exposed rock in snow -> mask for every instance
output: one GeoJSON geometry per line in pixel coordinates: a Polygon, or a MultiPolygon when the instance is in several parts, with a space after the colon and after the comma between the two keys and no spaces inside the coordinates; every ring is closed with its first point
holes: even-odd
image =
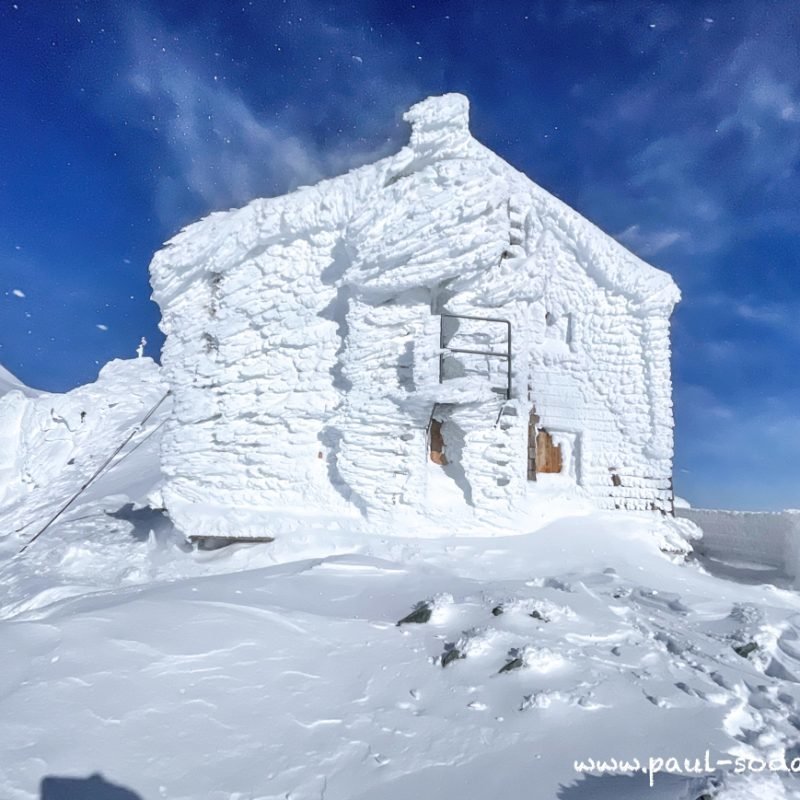
{"type": "Polygon", "coordinates": [[[669,315],[680,294],[670,276],[644,263],[470,136],[467,98],[454,94],[422,101],[404,115],[411,125],[410,144],[392,157],[280,198],[255,201],[242,209],[213,215],[178,234],[151,262],[154,295],[162,310],[164,376],[175,392],[175,415],[166,432],[163,445],[164,500],[174,521],[188,535],[259,537],[305,529],[309,512],[330,529],[362,521],[366,530],[395,534],[405,529],[432,535],[456,528],[493,532],[524,529],[557,513],[552,494],[563,496],[573,514],[592,507],[671,511],[672,438],[669,315]],[[540,449],[555,452],[553,474],[541,474],[540,449]],[[444,444],[435,465],[427,458],[434,433],[444,444]]]}

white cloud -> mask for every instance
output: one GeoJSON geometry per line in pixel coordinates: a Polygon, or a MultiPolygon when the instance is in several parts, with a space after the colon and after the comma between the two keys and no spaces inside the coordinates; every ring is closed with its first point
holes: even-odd
{"type": "Polygon", "coordinates": [[[242,203],[255,195],[266,164],[276,181],[290,187],[317,180],[323,172],[317,153],[292,133],[258,119],[243,99],[212,79],[208,80],[190,64],[174,56],[152,57],[150,31],[140,30],[134,37],[135,65],[128,78],[133,89],[154,111],[153,127],[166,143],[178,166],[182,186],[172,185],[162,192],[161,202],[177,188],[179,194],[185,187],[215,209],[229,203],[242,203]]]}
{"type": "MultiPolygon", "coordinates": [[[[375,68],[367,74],[357,68],[366,55],[347,59],[358,76],[360,94],[348,98],[346,88],[331,88],[314,106],[270,107],[267,102],[257,108],[241,93],[228,88],[222,75],[212,73],[206,66],[204,41],[193,44],[192,31],[182,31],[179,37],[154,16],[131,15],[127,30],[132,62],[123,75],[123,82],[146,112],[139,121],[164,143],[173,163],[157,180],[155,206],[161,219],[172,224],[188,193],[201,200],[210,210],[242,205],[255,197],[285,192],[387,155],[387,141],[376,146],[353,147],[351,139],[341,146],[320,146],[310,133],[319,118],[356,114],[359,107],[386,113],[384,129],[406,98],[419,99],[419,93],[401,76],[382,76],[381,67],[397,73],[397,65],[371,61],[375,68]],[[180,37],[180,47],[176,50],[174,43],[180,37]]],[[[357,35],[320,21],[314,22],[314,35],[328,39],[338,52],[349,53],[354,42],[362,43],[357,35]]]]}
{"type": "Polygon", "coordinates": [[[638,254],[645,256],[652,256],[676,244],[689,242],[690,236],[688,232],[675,230],[642,230],[639,224],[634,224],[615,236],[620,242],[629,247],[638,254]]]}
{"type": "Polygon", "coordinates": [[[785,327],[792,319],[797,320],[796,315],[790,315],[790,309],[786,306],[775,303],[767,304],[761,304],[749,302],[739,302],[732,305],[737,316],[744,320],[765,324],[776,327],[785,327]]]}
{"type": "MultiPolygon", "coordinates": [[[[620,175],[650,219],[658,219],[657,232],[679,231],[684,235],[673,241],[653,233],[642,245],[654,252],[677,244],[690,253],[712,252],[740,235],[777,228],[797,229],[796,215],[782,211],[793,208],[797,190],[797,165],[800,160],[800,56],[777,12],[767,18],[756,6],[728,22],[725,38],[711,35],[701,13],[694,27],[691,13],[684,15],[679,37],[661,37],[657,52],[657,70],[644,73],[586,122],[591,129],[611,144],[623,137],[632,142],[644,140],[648,143],[630,156],[620,175]],[[743,202],[753,208],[753,214],[743,214],[743,202]],[[698,73],[698,64],[708,68],[698,73]],[[662,122],[656,130],[654,120],[662,122]]],[[[640,229],[626,231],[631,243],[648,231],[643,221],[640,229]]],[[[620,13],[620,25],[628,17],[620,13]]]]}

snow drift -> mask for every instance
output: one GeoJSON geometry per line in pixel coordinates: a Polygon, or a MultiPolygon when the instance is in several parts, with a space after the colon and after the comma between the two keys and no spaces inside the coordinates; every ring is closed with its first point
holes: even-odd
{"type": "MultiPolygon", "coordinates": [[[[31,391],[15,380],[4,380],[0,398],[0,510],[7,527],[3,535],[42,522],[41,508],[67,500],[114,450],[166,391],[158,365],[148,358],[112,361],[101,370],[96,382],[63,394],[31,391]]],[[[158,487],[159,477],[157,469],[148,479],[147,491],[158,487]]]]}

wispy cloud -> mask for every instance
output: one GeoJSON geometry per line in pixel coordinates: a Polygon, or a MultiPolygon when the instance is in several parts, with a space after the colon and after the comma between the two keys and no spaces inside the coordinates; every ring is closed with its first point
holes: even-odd
{"type": "MultiPolygon", "coordinates": [[[[790,6],[778,2],[772,14],[756,5],[735,17],[728,15],[719,21],[700,4],[682,7],[679,26],[674,25],[677,11],[673,4],[649,3],[623,14],[610,14],[607,7],[595,9],[594,24],[610,26],[639,58],[649,53],[654,66],[615,96],[612,102],[588,116],[586,124],[607,141],[647,142],[626,158],[617,179],[634,191],[641,217],[626,233],[630,245],[647,256],[674,245],[690,253],[707,253],[728,245],[734,239],[772,227],[797,229],[797,221],[782,211],[793,202],[799,188],[797,166],[800,161],[800,52],[793,46],[786,46],[789,35],[779,10],[790,6]],[[660,233],[680,230],[682,236],[671,241],[660,233]],[[658,36],[648,34],[649,24],[662,29],[658,36]],[[698,61],[709,67],[701,73],[696,70],[698,61]],[[651,42],[647,48],[637,44],[642,38],[651,42]]],[[[575,11],[574,15],[592,13],[592,3],[575,11]]]]}
{"type": "Polygon", "coordinates": [[[707,388],[695,385],[679,386],[676,393],[679,408],[676,450],[677,459],[686,467],[676,473],[676,489],[678,493],[709,507],[776,510],[786,506],[788,496],[793,497],[797,463],[800,459],[800,414],[787,398],[767,395],[756,405],[746,410],[723,401],[707,388]],[[764,481],[766,475],[772,476],[771,480],[764,481]]]}
{"type": "MultiPolygon", "coordinates": [[[[754,325],[769,329],[774,334],[779,334],[800,343],[800,328],[797,323],[800,318],[800,303],[793,297],[782,300],[765,300],[753,293],[736,295],[724,290],[718,289],[703,295],[697,295],[692,298],[694,305],[704,313],[713,315],[713,319],[723,323],[729,321],[754,325]]],[[[775,347],[775,341],[772,337],[765,346],[775,347]]],[[[747,347],[747,343],[741,343],[740,348],[744,351],[747,347]]]]}
{"type": "Polygon", "coordinates": [[[244,100],[223,87],[207,81],[198,73],[174,58],[152,59],[142,49],[141,41],[134,42],[139,53],[135,68],[128,77],[136,93],[159,113],[153,114],[154,130],[159,132],[174,158],[178,169],[176,175],[164,178],[160,190],[162,203],[171,203],[184,187],[215,208],[228,203],[240,203],[253,197],[262,184],[266,164],[273,183],[292,188],[300,183],[318,180],[324,171],[320,155],[309,143],[277,124],[268,124],[258,118],[244,100]]]}
{"type": "MultiPolygon", "coordinates": [[[[222,65],[215,69],[209,45],[193,31],[173,31],[157,15],[138,12],[129,15],[125,30],[128,50],[117,93],[131,96],[139,111],[135,121],[160,142],[168,162],[157,178],[154,203],[161,220],[173,224],[189,196],[210,210],[240,205],[259,195],[282,193],[387,155],[393,144],[385,139],[367,144],[321,142],[312,135],[319,118],[336,119],[353,112],[357,103],[343,91],[330,90],[313,106],[271,102],[259,103],[228,86],[222,65]]],[[[398,115],[402,103],[419,98],[412,81],[398,74],[399,65],[350,51],[365,49],[359,33],[312,19],[310,35],[335,44],[351,66],[358,102],[384,118],[398,115]]]]}
{"type": "Polygon", "coordinates": [[[689,237],[689,233],[685,231],[651,229],[645,230],[638,224],[633,224],[614,237],[643,256],[652,256],[672,246],[686,241],[689,237]]]}

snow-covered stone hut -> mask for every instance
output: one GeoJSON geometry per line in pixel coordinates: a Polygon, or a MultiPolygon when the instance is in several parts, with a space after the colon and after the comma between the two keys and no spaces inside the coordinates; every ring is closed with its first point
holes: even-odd
{"type": "Polygon", "coordinates": [[[555,494],[605,508],[672,512],[671,476],[673,444],[669,319],[680,293],[670,276],[645,263],[470,136],[466,97],[453,93],[419,102],[403,116],[411,125],[410,143],[394,156],[278,198],[256,200],[242,209],[214,214],[184,230],[152,259],[153,296],[162,309],[163,369],[174,394],[175,410],[162,442],[163,502],[177,525],[189,536],[263,537],[319,525],[359,524],[378,531],[508,530],[521,525],[555,494]]]}

